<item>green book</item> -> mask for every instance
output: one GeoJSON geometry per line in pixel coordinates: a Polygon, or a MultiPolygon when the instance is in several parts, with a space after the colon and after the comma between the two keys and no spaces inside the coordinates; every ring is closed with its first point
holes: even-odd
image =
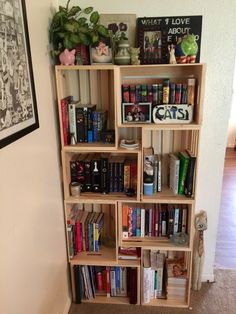
{"type": "Polygon", "coordinates": [[[179,183],[178,194],[184,194],[185,180],[186,182],[187,171],[190,157],[189,156],[186,152],[180,152],[178,155],[178,156],[180,160],[180,164],[179,179],[179,183]]]}

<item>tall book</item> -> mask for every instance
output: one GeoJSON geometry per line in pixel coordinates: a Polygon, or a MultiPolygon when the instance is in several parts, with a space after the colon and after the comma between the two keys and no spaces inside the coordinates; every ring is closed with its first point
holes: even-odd
{"type": "Polygon", "coordinates": [[[91,162],[91,166],[92,182],[92,191],[95,192],[100,192],[101,190],[101,162],[100,157],[97,153],[94,158],[91,162]]]}
{"type": "Polygon", "coordinates": [[[81,143],[85,142],[85,123],[84,108],[79,105],[78,104],[75,108],[76,116],[76,126],[77,142],[79,143],[81,143]]]}
{"type": "Polygon", "coordinates": [[[101,193],[107,194],[108,192],[109,194],[109,172],[108,157],[107,155],[103,155],[101,159],[101,193]]]}
{"type": "Polygon", "coordinates": [[[179,180],[179,183],[178,194],[184,194],[185,181],[186,181],[187,172],[189,161],[189,155],[185,152],[183,151],[178,154],[178,156],[180,160],[179,180]]]}
{"type": "Polygon", "coordinates": [[[170,166],[169,181],[169,185],[172,190],[173,190],[174,194],[178,194],[179,184],[179,174],[180,164],[180,160],[175,154],[171,153],[170,155],[169,153],[170,162],[170,166]]]}
{"type": "Polygon", "coordinates": [[[91,192],[92,190],[92,181],[91,166],[91,162],[93,158],[94,155],[93,154],[89,154],[84,160],[84,175],[85,179],[84,186],[84,191],[87,192],[91,192]]]}
{"type": "Polygon", "coordinates": [[[76,114],[76,108],[79,104],[79,102],[78,101],[74,101],[72,100],[68,105],[69,123],[69,137],[74,136],[76,142],[77,144],[77,131],[76,114]]]}
{"type": "Polygon", "coordinates": [[[194,173],[196,160],[196,156],[189,150],[187,150],[187,152],[189,156],[189,162],[186,179],[185,183],[184,194],[188,197],[192,197],[193,191],[194,173]]]}
{"type": "Polygon", "coordinates": [[[70,143],[70,139],[69,122],[69,107],[68,109],[69,103],[71,103],[73,101],[73,97],[71,96],[69,96],[62,99],[61,99],[60,103],[61,107],[61,117],[62,125],[63,137],[64,145],[69,145],[70,143]]]}

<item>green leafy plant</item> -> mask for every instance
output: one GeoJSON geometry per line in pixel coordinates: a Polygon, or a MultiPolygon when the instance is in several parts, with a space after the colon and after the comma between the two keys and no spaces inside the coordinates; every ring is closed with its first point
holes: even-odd
{"type": "Polygon", "coordinates": [[[98,42],[101,37],[108,37],[109,33],[107,28],[99,23],[100,16],[98,12],[94,11],[93,7],[89,7],[82,9],[78,6],[73,6],[69,9],[69,4],[71,0],[68,0],[66,6],[66,7],[59,6],[59,11],[56,12],[53,17],[50,28],[50,43],[52,44],[52,48],[51,53],[53,58],[57,57],[65,48],[69,49],[69,50],[74,48],[79,44],[83,44],[88,46],[94,43],[98,42]]]}

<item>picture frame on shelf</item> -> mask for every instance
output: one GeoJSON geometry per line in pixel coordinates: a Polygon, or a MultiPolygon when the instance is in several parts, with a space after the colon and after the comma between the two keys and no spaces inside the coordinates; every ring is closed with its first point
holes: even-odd
{"type": "Polygon", "coordinates": [[[137,45],[140,49],[140,60],[141,64],[158,64],[167,63],[167,51],[168,53],[167,44],[167,34],[165,28],[155,23],[149,23],[150,18],[137,18],[137,45]]]}
{"type": "Polygon", "coordinates": [[[108,28],[109,32],[110,31],[113,42],[118,41],[124,37],[128,38],[128,41],[130,45],[130,47],[135,47],[136,19],[136,14],[100,14],[100,23],[108,28]]]}
{"type": "Polygon", "coordinates": [[[113,50],[112,41],[111,37],[103,37],[105,38],[100,38],[100,40],[96,43],[90,46],[90,59],[91,65],[94,64],[113,64],[113,50]]]}
{"type": "Polygon", "coordinates": [[[148,102],[144,103],[122,103],[122,123],[151,123],[152,119],[152,103],[148,102]]]}
{"type": "Polygon", "coordinates": [[[3,8],[0,13],[0,17],[2,21],[0,27],[0,47],[2,47],[0,60],[2,65],[0,69],[0,148],[6,146],[40,127],[39,126],[33,72],[30,48],[25,1],[23,0],[17,0],[7,6],[4,0],[0,0],[0,8],[3,8]]]}

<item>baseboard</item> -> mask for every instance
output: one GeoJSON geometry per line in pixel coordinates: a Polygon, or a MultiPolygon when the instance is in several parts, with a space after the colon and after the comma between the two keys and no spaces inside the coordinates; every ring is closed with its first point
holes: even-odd
{"type": "Polygon", "coordinates": [[[63,314],[68,314],[70,309],[71,303],[71,299],[68,297],[66,304],[64,309],[63,314]]]}
{"type": "Polygon", "coordinates": [[[214,282],[215,280],[214,274],[209,275],[211,274],[208,275],[207,273],[206,275],[202,275],[202,282],[214,282]]]}

